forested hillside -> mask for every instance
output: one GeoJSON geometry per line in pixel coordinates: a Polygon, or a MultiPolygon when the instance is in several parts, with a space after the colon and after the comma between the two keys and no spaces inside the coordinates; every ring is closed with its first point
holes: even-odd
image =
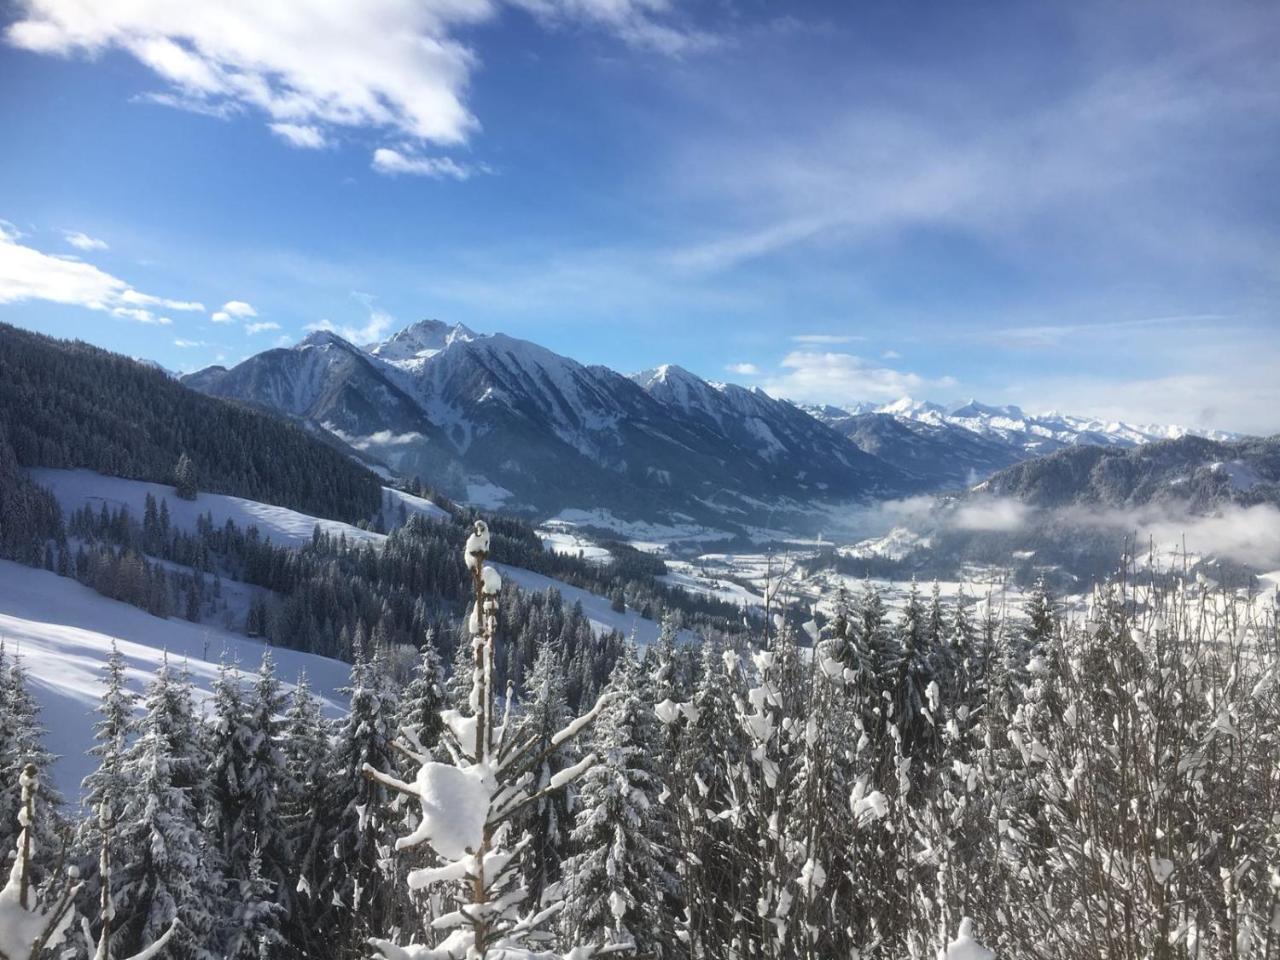
{"type": "Polygon", "coordinates": [[[185,453],[192,461],[200,488],[294,508],[303,512],[355,523],[372,517],[382,502],[379,478],[336,449],[296,427],[246,407],[195,393],[159,370],[78,341],[61,341],[0,323],[0,423],[6,427],[16,460],[21,466],[82,467],[117,476],[164,482],[172,480],[178,459],[185,453]]]}

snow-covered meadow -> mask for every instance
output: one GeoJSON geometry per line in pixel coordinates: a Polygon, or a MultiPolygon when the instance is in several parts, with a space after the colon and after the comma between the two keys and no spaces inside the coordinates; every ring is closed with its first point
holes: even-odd
{"type": "Polygon", "coordinates": [[[78,795],[80,781],[94,766],[86,752],[92,744],[93,713],[103,692],[102,669],[114,641],[126,659],[129,690],[140,695],[164,660],[189,671],[198,700],[208,699],[223,662],[251,672],[257,669],[263,655],[269,648],[279,676],[291,687],[303,671],[331,717],[345,709],[345,699],[337,691],[347,682],[349,665],[325,657],[267,647],[244,636],[174,618],[160,619],[125,603],[104,598],[75,580],[0,560],[0,639],[9,657],[20,657],[42,709],[42,720],[48,731],[47,746],[59,756],[52,780],[68,797],[78,795]]]}

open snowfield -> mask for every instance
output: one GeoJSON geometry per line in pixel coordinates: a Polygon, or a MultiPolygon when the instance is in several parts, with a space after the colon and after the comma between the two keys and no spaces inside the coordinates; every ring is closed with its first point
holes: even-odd
{"type": "Polygon", "coordinates": [[[437,520],[447,519],[449,515],[446,511],[431,501],[390,487],[383,487],[383,495],[388,523],[393,524],[397,522],[396,515],[400,506],[404,506],[408,515],[419,514],[428,519],[437,520]]]}
{"type": "MultiPolygon", "coordinates": [[[[42,707],[42,723],[48,728],[47,747],[60,756],[53,773],[55,784],[70,800],[78,796],[80,780],[94,767],[86,752],[92,744],[93,713],[102,691],[102,670],[114,637],[127,663],[129,689],[140,695],[167,653],[171,663],[190,670],[198,701],[209,697],[223,658],[251,672],[257,669],[266,646],[212,627],[154,617],[130,605],[105,598],[72,579],[0,560],[0,638],[9,656],[21,655],[33,692],[42,707]]],[[[290,688],[303,670],[331,717],[341,714],[346,700],[336,691],[348,681],[348,665],[320,656],[272,648],[278,675],[290,688]]]]}
{"type": "Polygon", "coordinates": [[[29,472],[36,482],[51,489],[65,511],[69,512],[87,504],[97,510],[105,502],[110,510],[125,506],[138,521],[142,520],[147,492],[167,501],[172,523],[180,529],[194,532],[199,516],[211,514],[215,525],[222,525],[229,518],[243,529],[255,525],[263,537],[283,546],[300,546],[309,541],[317,524],[326,532],[334,535],[345,534],[349,540],[380,541],[381,536],[342,522],[316,518],[290,509],[227,495],[199,493],[195,501],[186,501],[177,497],[172,486],[107,476],[90,471],[35,468],[29,472]]]}
{"type": "Polygon", "coordinates": [[[608,550],[595,544],[592,540],[574,532],[572,527],[552,522],[539,528],[537,532],[541,538],[544,551],[571,556],[579,556],[588,561],[606,563],[612,556],[608,550]]]}

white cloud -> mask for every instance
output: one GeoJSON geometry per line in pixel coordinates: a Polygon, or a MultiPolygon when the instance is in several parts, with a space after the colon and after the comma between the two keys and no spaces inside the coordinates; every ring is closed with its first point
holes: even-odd
{"type": "Polygon", "coordinates": [[[129,305],[149,307],[156,306],[183,312],[203,312],[205,308],[202,303],[195,301],[184,301],[154,296],[131,289],[128,289],[121,294],[121,301],[129,305]]]}
{"type": "Polygon", "coordinates": [[[886,349],[881,355],[882,359],[888,360],[901,359],[901,354],[895,350],[891,349],[886,349]]]}
{"type": "Polygon", "coordinates": [[[717,46],[717,38],[705,32],[687,28],[669,21],[658,20],[657,15],[671,13],[672,5],[668,0],[508,0],[514,5],[530,11],[541,21],[552,25],[565,21],[584,21],[603,28],[617,36],[630,46],[676,57],[717,46]]]}
{"type": "Polygon", "coordinates": [[[1007,532],[1021,529],[1033,513],[1032,508],[1017,500],[1006,498],[980,499],[963,503],[949,519],[950,525],[958,529],[974,531],[1007,532]]]}
{"type": "Polygon", "coordinates": [[[813,334],[800,334],[789,337],[793,342],[812,345],[841,345],[865,340],[865,337],[853,335],[813,334]]]}
{"type": "Polygon", "coordinates": [[[210,318],[214,323],[223,324],[229,324],[234,322],[234,318],[230,314],[225,311],[220,310],[214,312],[210,318]]]}
{"type": "MultiPolygon", "coordinates": [[[[1139,543],[1153,542],[1158,552],[1180,553],[1184,543],[1191,554],[1220,556],[1251,565],[1257,569],[1273,569],[1280,564],[1280,510],[1270,504],[1257,504],[1246,507],[1226,503],[1207,515],[1193,513],[1186,504],[1175,502],[1149,504],[1129,509],[1082,506],[1058,508],[1035,508],[1013,498],[983,497],[966,501],[943,518],[947,527],[977,532],[1005,533],[1036,527],[1057,530],[1079,528],[1098,530],[1139,543]]],[[[912,518],[916,523],[928,517],[922,515],[912,518]]]]}
{"type": "Polygon", "coordinates": [[[121,307],[111,308],[112,315],[147,325],[171,326],[173,322],[171,318],[164,316],[158,316],[151,311],[143,308],[121,307]]]}
{"type": "Polygon", "coordinates": [[[170,103],[213,109],[249,107],[263,111],[273,123],[320,129],[326,126],[381,128],[418,140],[449,144],[462,143],[477,123],[461,100],[476,59],[470,50],[451,36],[451,30],[492,17],[496,6],[489,0],[407,3],[396,0],[370,0],[358,4],[312,0],[274,3],[268,12],[257,0],[228,0],[195,6],[164,0],[137,0],[127,3],[94,4],[83,0],[25,0],[25,16],[6,30],[10,44],[40,53],[96,55],[110,49],[124,50],[146,65],[169,85],[170,103]]]}
{"type": "Polygon", "coordinates": [[[733,373],[745,376],[754,376],[759,374],[760,370],[755,364],[747,362],[741,362],[739,363],[733,363],[726,366],[726,370],[733,373]]]}
{"type": "Polygon", "coordinates": [[[292,146],[303,149],[322,149],[328,145],[328,140],[317,126],[288,123],[271,123],[269,129],[292,146]]]}
{"type": "Polygon", "coordinates": [[[766,382],[765,390],[772,395],[796,400],[840,404],[851,404],[868,400],[892,400],[907,395],[955,386],[955,379],[948,377],[932,380],[914,373],[901,371],[878,365],[854,354],[800,350],[791,352],[782,359],[781,366],[787,372],[766,382]]]}
{"type": "Polygon", "coordinates": [[[108,244],[104,241],[90,236],[82,232],[74,231],[64,232],[65,240],[71,245],[82,251],[102,251],[108,249],[108,244]]]}
{"type": "Polygon", "coordinates": [[[232,300],[223,304],[220,313],[230,317],[239,318],[244,318],[255,317],[258,315],[256,309],[246,302],[238,300],[232,300]]]}
{"type": "Polygon", "coordinates": [[[381,340],[394,323],[394,319],[389,313],[371,306],[369,320],[364,326],[338,325],[327,319],[323,319],[315,323],[309,324],[304,328],[308,331],[326,331],[336,333],[344,339],[359,345],[371,343],[381,340]]]}
{"type": "MultiPolygon", "coordinates": [[[[42,54],[95,56],[110,50],[125,51],[153,71],[168,87],[149,96],[154,101],[223,117],[249,108],[263,113],[276,134],[295,146],[313,148],[322,144],[329,127],[379,129],[415,143],[463,144],[479,124],[463,101],[478,58],[457,32],[498,16],[502,0],[364,0],[358,4],[339,0],[275,0],[266,7],[258,0],[228,0],[194,5],[161,0],[97,3],[87,0],[21,0],[22,16],[4,32],[9,44],[42,54]]],[[[677,54],[704,45],[701,35],[676,26],[667,0],[510,0],[547,21],[572,21],[593,24],[632,45],[677,54]]]]}
{"type": "Polygon", "coordinates": [[[173,342],[174,346],[181,348],[194,348],[205,347],[209,345],[206,341],[192,340],[180,338],[176,338],[173,342]]]}
{"type": "Polygon", "coordinates": [[[203,311],[203,305],[197,302],[174,300],[140,292],[124,281],[92,265],[77,259],[47,254],[18,242],[18,233],[0,223],[0,304],[38,300],[80,306],[144,324],[171,325],[171,318],[156,315],[151,308],[186,311],[203,311]]]}
{"type": "Polygon", "coordinates": [[[246,334],[253,335],[264,332],[279,330],[282,329],[278,323],[271,321],[247,323],[244,328],[246,334]]]}
{"type": "Polygon", "coordinates": [[[447,157],[426,157],[406,154],[394,149],[384,147],[376,149],[373,155],[371,166],[376,172],[392,176],[403,174],[418,176],[426,176],[438,179],[449,177],[460,181],[470,178],[471,169],[447,157]]]}

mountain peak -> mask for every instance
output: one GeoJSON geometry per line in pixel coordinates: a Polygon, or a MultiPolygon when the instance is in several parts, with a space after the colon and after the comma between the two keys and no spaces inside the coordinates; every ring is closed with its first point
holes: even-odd
{"type": "Polygon", "coordinates": [[[995,416],[1000,417],[1006,417],[1017,420],[1024,420],[1028,418],[1021,408],[1015,405],[995,406],[979,402],[975,399],[971,398],[950,411],[949,416],[963,418],[978,418],[995,416]]]}
{"type": "Polygon", "coordinates": [[[701,379],[684,368],[677,365],[668,363],[646,370],[631,374],[629,378],[646,390],[656,385],[682,383],[691,385],[697,383],[705,383],[701,379]]]}
{"type": "Polygon", "coordinates": [[[319,346],[334,345],[345,347],[352,347],[350,343],[334,331],[326,329],[317,329],[309,333],[297,344],[297,348],[315,347],[319,346]]]}
{"type": "Polygon", "coordinates": [[[928,401],[918,401],[908,396],[904,396],[893,402],[877,407],[876,412],[907,416],[918,416],[924,414],[946,414],[945,408],[938,404],[928,401]]]}
{"type": "Polygon", "coordinates": [[[436,319],[425,319],[405,327],[383,342],[366,345],[366,351],[379,358],[393,362],[428,359],[455,342],[468,342],[477,339],[477,335],[463,324],[450,325],[436,319]]]}

